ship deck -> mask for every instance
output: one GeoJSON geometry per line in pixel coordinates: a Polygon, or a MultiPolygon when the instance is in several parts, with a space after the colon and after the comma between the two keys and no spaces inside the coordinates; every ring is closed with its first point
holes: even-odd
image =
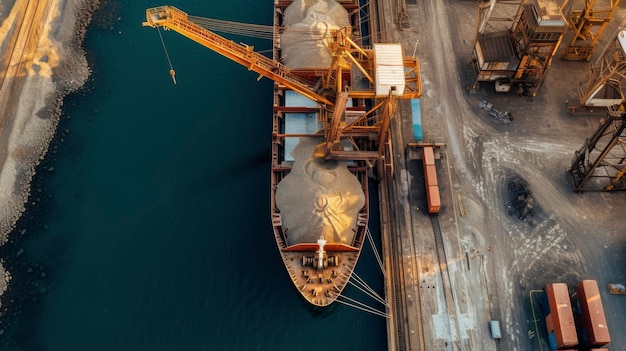
{"type": "MultiPolygon", "coordinates": [[[[357,263],[367,229],[368,211],[367,167],[362,162],[327,160],[315,156],[317,147],[324,144],[326,112],[315,102],[279,84],[275,84],[272,152],[271,193],[272,222],[277,245],[288,273],[296,288],[305,299],[315,306],[326,306],[335,301],[345,287],[357,263]],[[318,243],[320,239],[325,243],[323,251],[318,243]]],[[[360,38],[360,15],[358,0],[339,0],[339,4],[347,11],[347,20],[353,25],[353,34],[360,38]]],[[[292,13],[286,8],[293,2],[288,0],[275,2],[274,21],[275,32],[294,19],[285,20],[286,13],[292,13]]],[[[292,72],[312,81],[319,79],[320,67],[304,66],[292,72]]],[[[277,34],[274,41],[273,59],[282,62],[283,47],[288,41],[277,34]]],[[[346,109],[351,110],[360,110],[349,101],[346,109]]],[[[352,150],[354,146],[346,142],[343,146],[345,150],[352,150]]]]}
{"type": "Polygon", "coordinates": [[[294,285],[307,300],[316,306],[326,306],[335,301],[347,283],[357,262],[367,228],[368,212],[367,168],[357,167],[356,163],[320,159],[314,156],[316,147],[324,141],[318,132],[318,114],[307,99],[292,91],[281,91],[291,112],[279,113],[279,117],[275,116],[276,128],[284,131],[286,135],[299,135],[275,139],[272,169],[272,217],[275,235],[282,259],[294,285]],[[326,240],[326,244],[320,258],[318,239],[326,240]]]}

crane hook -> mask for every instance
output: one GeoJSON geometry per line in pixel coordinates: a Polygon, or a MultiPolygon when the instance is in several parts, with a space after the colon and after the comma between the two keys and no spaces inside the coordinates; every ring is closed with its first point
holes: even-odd
{"type": "Polygon", "coordinates": [[[176,80],[175,73],[174,69],[171,69],[169,72],[173,80],[174,84],[176,84],[176,80]]]}

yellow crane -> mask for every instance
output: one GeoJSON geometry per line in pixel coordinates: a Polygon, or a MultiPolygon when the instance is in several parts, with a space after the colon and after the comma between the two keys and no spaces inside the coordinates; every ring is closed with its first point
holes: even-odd
{"type": "MultiPolygon", "coordinates": [[[[589,69],[588,78],[579,84],[578,90],[580,101],[580,105],[586,107],[608,107],[621,105],[624,100],[622,88],[622,83],[626,74],[626,48],[625,44],[626,32],[626,22],[619,27],[612,40],[609,41],[595,63],[589,65],[589,69]]],[[[571,111],[575,111],[575,108],[570,108],[571,111]]]]}
{"type": "Polygon", "coordinates": [[[400,62],[395,73],[404,76],[400,92],[393,87],[385,92],[378,89],[376,78],[383,80],[389,72],[389,67],[377,66],[375,49],[362,48],[349,38],[350,28],[339,29],[331,32],[328,45],[332,59],[330,67],[325,71],[318,73],[317,81],[312,81],[297,74],[281,63],[254,51],[253,47],[228,40],[196,23],[190,19],[188,14],[172,6],[162,6],[146,9],[146,20],[142,25],[157,28],[162,27],[167,30],[172,30],[232,60],[265,77],[318,103],[321,107],[321,112],[327,116],[321,118],[328,121],[325,131],[326,142],[323,152],[325,158],[344,160],[372,160],[381,158],[388,133],[390,119],[395,115],[397,98],[420,98],[422,90],[418,59],[405,56],[400,52],[400,62]],[[377,135],[378,150],[358,150],[352,151],[334,150],[333,145],[339,142],[340,137],[370,136],[377,135]],[[373,107],[355,120],[348,123],[344,118],[346,103],[349,98],[356,99],[371,99],[373,107]],[[369,84],[359,85],[343,81],[344,73],[366,79],[369,84]]]}
{"type": "MultiPolygon", "coordinates": [[[[620,0],[605,0],[601,1],[593,0],[585,0],[583,10],[572,10],[568,16],[568,23],[570,28],[573,33],[573,37],[569,45],[565,50],[561,59],[572,60],[590,60],[595,46],[600,36],[606,27],[611,22],[614,13],[618,7],[620,0]]],[[[570,4],[570,0],[565,0],[561,6],[561,10],[565,10],[568,4],[570,4]]]]}
{"type": "Polygon", "coordinates": [[[258,73],[290,88],[315,101],[333,106],[333,102],[315,92],[310,83],[290,73],[289,69],[283,65],[255,52],[253,47],[235,43],[216,34],[189,20],[188,14],[174,7],[167,6],[146,9],[146,15],[147,21],[142,24],[153,28],[162,27],[169,30],[173,30],[190,39],[258,73]]]}

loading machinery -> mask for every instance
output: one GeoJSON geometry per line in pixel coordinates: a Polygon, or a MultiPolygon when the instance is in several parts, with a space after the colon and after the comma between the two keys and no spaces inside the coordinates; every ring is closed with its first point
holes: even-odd
{"type": "MultiPolygon", "coordinates": [[[[596,107],[606,107],[619,106],[624,100],[622,88],[622,84],[626,75],[626,23],[619,27],[614,37],[608,43],[595,63],[589,65],[589,70],[588,77],[579,84],[578,91],[581,106],[589,108],[596,107]]],[[[576,112],[573,106],[569,111],[576,112]]]]}
{"type": "Polygon", "coordinates": [[[566,21],[555,0],[532,0],[520,1],[490,0],[479,2],[479,8],[476,40],[470,64],[473,68],[476,78],[473,88],[476,89],[479,82],[493,82],[497,92],[508,92],[512,86],[516,86],[524,90],[527,95],[535,96],[549,68],[567,27],[566,21]]]}
{"type": "MultiPolygon", "coordinates": [[[[421,82],[417,58],[404,56],[401,49],[391,49],[395,67],[377,64],[375,49],[362,47],[350,38],[351,28],[333,30],[327,41],[332,60],[329,68],[325,70],[292,70],[284,65],[276,58],[272,59],[254,51],[253,47],[228,40],[202,26],[205,20],[200,17],[191,16],[175,7],[163,6],[147,9],[145,26],[172,30],[234,61],[288,89],[295,91],[319,104],[324,126],[321,131],[326,141],[324,150],[320,151],[326,159],[347,160],[382,160],[389,133],[390,119],[395,115],[398,99],[420,98],[421,94],[421,82]],[[350,99],[366,109],[358,119],[347,121],[345,115],[346,103],[350,99]],[[397,86],[385,85],[385,80],[398,73],[403,83],[397,86]],[[344,150],[335,146],[339,143],[342,138],[354,146],[354,150],[344,150]]],[[[280,134],[281,139],[289,136],[280,134]]],[[[274,38],[276,46],[278,40],[274,38]]]]}
{"type": "Polygon", "coordinates": [[[573,178],[575,191],[609,191],[626,190],[626,155],[626,110],[623,105],[616,109],[609,110],[607,114],[591,137],[586,140],[581,148],[576,152],[569,171],[573,178]]]}
{"type": "Polygon", "coordinates": [[[562,59],[569,60],[584,60],[588,61],[592,58],[593,51],[601,35],[613,18],[614,13],[618,7],[620,0],[584,0],[584,8],[572,10],[573,2],[569,0],[564,0],[561,6],[561,10],[568,12],[567,20],[573,36],[569,44],[563,52],[562,59]]]}

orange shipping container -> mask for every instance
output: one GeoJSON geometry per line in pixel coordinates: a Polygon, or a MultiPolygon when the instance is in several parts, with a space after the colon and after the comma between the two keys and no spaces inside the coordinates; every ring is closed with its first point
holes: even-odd
{"type": "Polygon", "coordinates": [[[424,165],[433,165],[435,164],[434,155],[434,151],[432,147],[424,147],[423,150],[423,161],[424,165]]]}
{"type": "Polygon", "coordinates": [[[425,182],[427,199],[428,207],[428,212],[431,214],[436,214],[439,212],[441,203],[435,164],[434,159],[434,153],[432,147],[423,147],[423,161],[425,182]]]}
{"type": "Polygon", "coordinates": [[[571,301],[573,309],[581,344],[585,346],[590,346],[597,347],[605,345],[610,342],[610,336],[598,286],[597,281],[593,280],[583,280],[577,287],[575,292],[572,295],[571,301]]]}
{"type": "Polygon", "coordinates": [[[431,214],[435,214],[439,212],[440,208],[440,195],[439,190],[437,186],[431,186],[427,188],[427,190],[428,212],[431,214]]]}
{"type": "Polygon", "coordinates": [[[545,290],[549,302],[550,313],[546,320],[548,327],[548,332],[551,345],[554,349],[561,349],[574,347],[578,345],[578,339],[572,310],[570,302],[568,289],[566,283],[552,283],[546,285],[545,290]],[[548,319],[551,318],[550,324],[548,319]]]}
{"type": "Polygon", "coordinates": [[[438,184],[437,176],[436,171],[435,165],[426,165],[424,166],[425,176],[425,182],[427,187],[432,186],[437,186],[438,184]]]}

